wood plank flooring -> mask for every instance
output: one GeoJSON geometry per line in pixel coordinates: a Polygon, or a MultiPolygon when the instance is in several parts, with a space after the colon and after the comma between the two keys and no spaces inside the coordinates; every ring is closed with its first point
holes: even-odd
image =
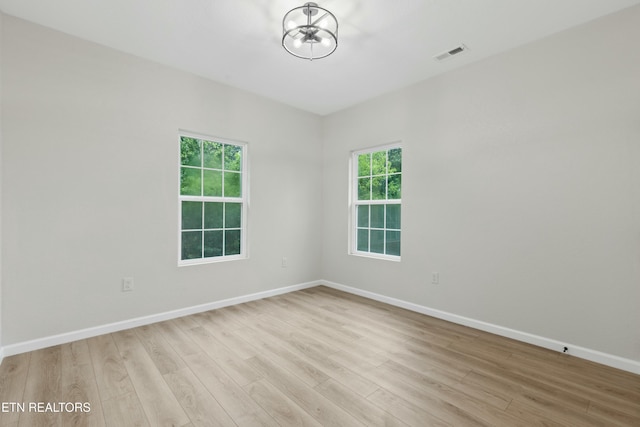
{"type": "Polygon", "coordinates": [[[116,426],[442,426],[640,426],[640,376],[606,367],[320,286],[313,288],[5,358],[0,368],[0,426],[116,426]],[[89,402],[90,412],[60,410],[43,412],[30,410],[29,403],[89,402]]]}

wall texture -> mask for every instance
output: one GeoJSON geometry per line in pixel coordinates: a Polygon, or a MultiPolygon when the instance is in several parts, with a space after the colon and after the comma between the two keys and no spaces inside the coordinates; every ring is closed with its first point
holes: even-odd
{"type": "Polygon", "coordinates": [[[2,327],[3,323],[2,321],[3,317],[2,312],[3,303],[2,290],[2,198],[3,162],[2,158],[3,146],[2,142],[3,138],[2,125],[2,110],[1,106],[2,92],[2,52],[3,24],[4,16],[0,11],[0,363],[2,362],[3,356],[3,344],[2,327]]]}
{"type": "Polygon", "coordinates": [[[2,100],[4,146],[3,219],[3,345],[7,345],[310,281],[320,278],[320,240],[322,236],[320,118],[235,89],[106,48],[5,15],[2,45],[3,49],[2,100]],[[178,268],[177,196],[179,173],[178,128],[248,142],[250,169],[249,260],[178,268]],[[121,278],[134,276],[135,292],[121,293],[121,278]],[[289,266],[281,269],[281,256],[288,256],[289,266]]]}
{"type": "Polygon", "coordinates": [[[628,48],[628,41],[640,39],[640,7],[635,7],[329,116],[323,124],[324,222],[333,226],[324,228],[323,277],[328,280],[477,320],[630,359],[640,362],[640,171],[640,50],[628,48]],[[402,262],[398,263],[347,255],[348,217],[348,162],[350,151],[400,140],[404,141],[402,262]],[[440,272],[440,285],[431,285],[431,272],[440,272]]]}

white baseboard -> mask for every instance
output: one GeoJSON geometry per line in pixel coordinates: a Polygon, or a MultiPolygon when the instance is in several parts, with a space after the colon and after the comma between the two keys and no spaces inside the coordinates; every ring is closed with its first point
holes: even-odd
{"type": "Polygon", "coordinates": [[[626,371],[636,374],[640,374],[640,362],[586,348],[520,331],[465,317],[386,296],[325,280],[318,281],[325,286],[381,302],[455,323],[534,345],[556,351],[562,352],[565,346],[569,349],[567,354],[626,371]]]}
{"type": "Polygon", "coordinates": [[[10,356],[88,338],[167,320],[247,302],[287,293],[320,285],[321,281],[314,281],[256,293],[203,304],[132,319],[55,335],[0,347],[0,364],[3,356],[10,356]]]}
{"type": "Polygon", "coordinates": [[[0,364],[4,357],[31,351],[127,329],[229,306],[287,293],[316,286],[323,285],[349,293],[385,303],[448,321],[552,350],[561,352],[566,345],[569,349],[568,354],[581,358],[636,374],[640,374],[640,362],[555,340],[473,319],[356,288],[324,280],[319,280],[227,299],[137,318],[127,320],[23,342],[0,347],[0,364]]]}

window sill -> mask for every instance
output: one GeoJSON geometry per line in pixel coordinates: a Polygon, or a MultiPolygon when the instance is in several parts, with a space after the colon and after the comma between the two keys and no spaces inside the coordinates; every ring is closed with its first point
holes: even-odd
{"type": "Polygon", "coordinates": [[[350,252],[349,255],[361,257],[366,258],[378,259],[388,261],[397,262],[401,262],[401,256],[396,256],[380,254],[365,252],[350,252]]]}
{"type": "Polygon", "coordinates": [[[198,265],[210,264],[226,262],[242,260],[248,259],[248,256],[244,255],[235,255],[233,256],[229,256],[208,258],[188,260],[182,260],[178,261],[178,267],[182,267],[198,265]]]}

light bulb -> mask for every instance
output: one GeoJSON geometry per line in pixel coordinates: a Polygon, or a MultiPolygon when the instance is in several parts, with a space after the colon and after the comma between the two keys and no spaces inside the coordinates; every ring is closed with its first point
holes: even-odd
{"type": "Polygon", "coordinates": [[[287,22],[287,28],[290,30],[296,27],[297,26],[295,22],[292,20],[291,20],[287,22]]]}
{"type": "Polygon", "coordinates": [[[295,39],[293,42],[294,49],[295,48],[300,48],[302,44],[302,40],[300,39],[295,39]]]}
{"type": "Polygon", "coordinates": [[[328,38],[322,38],[321,40],[321,44],[326,47],[329,47],[331,43],[331,40],[328,38]]]}

